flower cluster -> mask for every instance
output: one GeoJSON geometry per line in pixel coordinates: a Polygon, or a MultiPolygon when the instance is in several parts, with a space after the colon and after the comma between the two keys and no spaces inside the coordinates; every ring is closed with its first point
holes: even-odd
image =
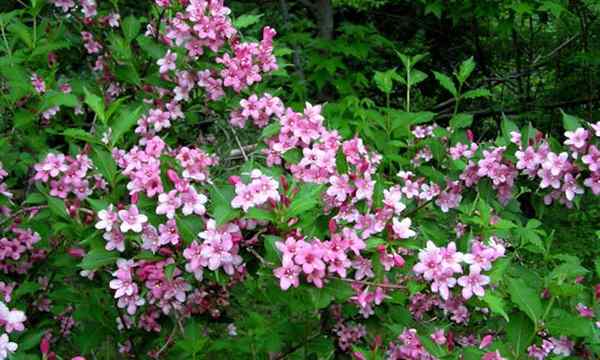
{"type": "Polygon", "coordinates": [[[260,170],[255,169],[250,174],[251,182],[245,185],[240,179],[234,179],[235,183],[235,192],[236,194],[231,203],[232,208],[242,208],[246,213],[250,207],[258,207],[270,201],[273,204],[280,201],[280,195],[278,191],[279,183],[271,177],[262,174],[260,170]]]}
{"type": "Polygon", "coordinates": [[[232,223],[218,226],[213,219],[209,219],[206,224],[206,230],[200,233],[199,236],[204,241],[201,243],[194,241],[183,251],[183,255],[187,262],[185,267],[188,272],[193,273],[196,279],[201,281],[203,277],[203,269],[207,268],[214,272],[221,267],[225,273],[232,276],[237,271],[242,271],[242,266],[243,260],[239,254],[239,247],[243,238],[239,226],[232,223]]]}
{"type": "Polygon", "coordinates": [[[14,353],[19,346],[15,343],[10,341],[8,334],[9,334],[15,331],[19,332],[24,331],[25,328],[24,323],[27,319],[24,312],[16,309],[9,309],[7,305],[2,301],[0,301],[0,328],[3,328],[6,333],[3,333],[0,337],[0,360],[8,359],[10,353],[14,353]]]}
{"type": "Polygon", "coordinates": [[[136,263],[132,260],[119,259],[117,262],[118,269],[114,272],[112,274],[115,279],[111,280],[109,284],[111,289],[115,290],[114,298],[118,300],[117,304],[119,308],[126,308],[128,314],[132,315],[136,312],[138,307],[145,304],[145,300],[140,295],[138,286],[134,280],[134,270],[136,263]]]}
{"type": "Polygon", "coordinates": [[[9,238],[5,237],[0,238],[0,271],[7,273],[25,274],[32,267],[34,263],[45,258],[46,254],[44,250],[34,248],[34,244],[40,241],[41,239],[38,233],[34,232],[30,229],[22,229],[14,226],[10,228],[13,235],[9,238]]]}
{"type": "Polygon", "coordinates": [[[417,333],[416,329],[405,329],[398,337],[399,343],[394,342],[390,343],[385,357],[389,360],[413,359],[426,360],[435,360],[435,357],[430,354],[423,345],[417,333]]]}
{"type": "Polygon", "coordinates": [[[147,140],[143,149],[137,146],[135,146],[127,152],[115,148],[112,155],[125,176],[128,176],[130,181],[127,185],[128,190],[131,195],[141,192],[145,192],[148,197],[154,197],[163,192],[163,185],[160,176],[160,158],[166,145],[163,140],[158,137],[153,137],[147,140]]]}
{"type": "Polygon", "coordinates": [[[490,239],[490,246],[484,244],[480,241],[473,241],[470,253],[466,254],[457,251],[454,242],[449,243],[446,247],[439,248],[432,241],[427,241],[427,247],[419,252],[419,262],[414,266],[413,271],[422,276],[427,281],[431,282],[431,291],[439,294],[445,301],[450,297],[451,289],[457,285],[462,286],[462,297],[467,300],[474,295],[481,297],[485,294],[484,286],[490,283],[490,278],[480,272],[490,270],[493,262],[500,257],[504,256],[505,249],[503,245],[494,239],[490,239]],[[456,278],[456,274],[463,274],[462,262],[469,265],[469,274],[456,278]]]}
{"type": "Polygon", "coordinates": [[[539,360],[543,360],[551,354],[554,354],[558,356],[570,356],[572,352],[574,347],[574,343],[565,336],[561,336],[560,338],[551,337],[547,339],[543,339],[541,345],[532,345],[527,348],[528,356],[532,359],[539,360]]]}
{"type": "Polygon", "coordinates": [[[136,205],[132,205],[127,209],[122,209],[117,212],[111,203],[107,208],[98,212],[98,217],[100,221],[97,222],[95,226],[97,229],[105,231],[103,238],[107,241],[106,248],[108,250],[116,250],[122,253],[125,249],[125,233],[131,231],[135,233],[139,233],[142,232],[144,226],[148,221],[148,217],[145,215],[140,213],[136,205]]]}
{"type": "Polygon", "coordinates": [[[272,116],[281,117],[285,110],[283,103],[278,97],[274,97],[267,93],[265,93],[259,99],[255,93],[246,99],[242,99],[240,102],[241,109],[231,112],[230,117],[230,122],[231,124],[240,128],[244,128],[247,120],[251,119],[257,128],[262,128],[267,125],[272,116]]]}
{"type": "Polygon", "coordinates": [[[60,198],[65,199],[71,194],[75,196],[78,200],[82,200],[91,195],[94,189],[106,189],[106,182],[98,175],[90,175],[89,170],[93,168],[93,163],[86,154],[80,154],[75,157],[67,156],[60,154],[49,153],[43,161],[34,166],[35,172],[34,180],[50,184],[50,195],[60,198]]]}

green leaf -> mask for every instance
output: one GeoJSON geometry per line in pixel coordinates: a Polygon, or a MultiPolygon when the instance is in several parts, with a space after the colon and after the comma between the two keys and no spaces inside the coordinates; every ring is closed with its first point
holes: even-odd
{"type": "Polygon", "coordinates": [[[475,68],[476,65],[473,57],[470,57],[462,63],[461,64],[459,68],[457,75],[456,73],[457,78],[461,84],[465,82],[471,74],[475,68]]]}
{"type": "Polygon", "coordinates": [[[114,119],[110,126],[112,130],[112,144],[117,145],[123,135],[129,131],[137,122],[139,118],[142,111],[142,106],[138,106],[134,111],[130,109],[132,108],[124,107],[120,113],[120,116],[113,118],[114,119]]]}
{"type": "Polygon", "coordinates": [[[107,180],[109,184],[113,184],[117,173],[117,166],[114,160],[109,152],[99,146],[93,146],[93,151],[91,155],[94,164],[103,177],[107,180]]]}
{"type": "Polygon", "coordinates": [[[141,49],[148,55],[155,60],[162,58],[166,52],[166,47],[162,44],[155,42],[153,38],[145,36],[146,35],[141,35],[137,37],[137,42],[141,49]]]}
{"type": "Polygon", "coordinates": [[[396,68],[395,68],[382,72],[376,71],[373,79],[378,89],[384,93],[389,95],[393,89],[393,80],[398,80],[399,76],[396,72],[396,68]]]}
{"type": "Polygon", "coordinates": [[[114,264],[119,257],[118,253],[114,251],[110,252],[102,248],[90,250],[82,260],[79,266],[85,270],[95,270],[104,266],[114,264]]]}
{"type": "Polygon", "coordinates": [[[484,294],[483,299],[487,304],[491,311],[496,314],[501,315],[509,323],[509,318],[505,310],[505,304],[503,299],[494,295],[489,291],[484,294]]]}
{"type": "Polygon", "coordinates": [[[121,25],[122,27],[123,33],[128,42],[132,41],[136,38],[140,31],[141,23],[139,19],[131,15],[124,19],[121,25]]]}
{"type": "Polygon", "coordinates": [[[572,131],[576,130],[578,128],[582,127],[581,125],[582,121],[581,119],[572,115],[567,114],[563,111],[561,110],[563,118],[563,126],[565,130],[572,131]]]}
{"type": "Polygon", "coordinates": [[[31,29],[20,21],[15,19],[7,29],[14,34],[27,45],[30,49],[33,48],[33,44],[32,35],[31,29]]]}
{"type": "Polygon", "coordinates": [[[96,212],[98,212],[107,208],[110,204],[109,202],[103,199],[95,199],[88,197],[87,196],[86,200],[96,212]]]}
{"type": "Polygon", "coordinates": [[[204,229],[204,223],[201,217],[196,215],[186,216],[185,217],[177,215],[176,220],[178,230],[180,235],[186,244],[189,244],[198,238],[198,234],[204,229]]]}
{"type": "Polygon", "coordinates": [[[13,293],[12,296],[13,301],[15,301],[24,296],[30,294],[32,294],[41,289],[41,284],[40,286],[37,282],[27,281],[23,281],[19,286],[13,293]]]}
{"type": "Polygon", "coordinates": [[[76,128],[70,128],[63,131],[62,134],[63,135],[74,139],[81,140],[87,143],[97,144],[101,144],[101,142],[93,135],[89,133],[82,129],[76,128]]]}
{"type": "Polygon", "coordinates": [[[238,209],[231,208],[231,202],[234,197],[234,188],[230,185],[225,185],[218,188],[212,188],[210,197],[211,201],[212,215],[218,225],[222,225],[240,216],[242,212],[238,209]]]}
{"type": "Polygon", "coordinates": [[[56,215],[67,220],[71,220],[70,216],[69,216],[67,211],[63,200],[61,199],[50,196],[47,197],[49,211],[50,210],[54,215],[56,215]]]}
{"type": "Polygon", "coordinates": [[[286,218],[290,218],[299,215],[308,211],[312,209],[318,205],[321,199],[321,195],[320,194],[324,186],[309,183],[305,183],[301,185],[299,192],[296,195],[292,200],[289,207],[286,210],[286,218]]]}
{"type": "Polygon", "coordinates": [[[57,106],[76,107],[79,103],[77,97],[73,94],[66,94],[61,92],[53,91],[48,91],[44,97],[41,106],[40,104],[40,109],[45,110],[52,107],[57,106]]]}
{"type": "Polygon", "coordinates": [[[36,118],[35,114],[29,111],[22,109],[20,109],[15,112],[13,120],[14,125],[15,129],[26,129],[31,126],[35,122],[36,118]]]}
{"type": "Polygon", "coordinates": [[[557,336],[563,336],[586,337],[592,334],[592,329],[593,325],[591,320],[586,318],[569,313],[563,310],[558,310],[553,315],[546,323],[546,326],[552,335],[557,336]]]}
{"type": "Polygon", "coordinates": [[[263,139],[267,139],[276,135],[280,132],[281,128],[281,123],[279,122],[273,122],[267,126],[262,130],[260,138],[263,139]]]}
{"type": "Polygon", "coordinates": [[[233,22],[233,27],[238,29],[242,29],[250,26],[258,22],[263,15],[262,14],[256,15],[250,14],[246,14],[236,18],[233,22]]]}
{"type": "Polygon", "coordinates": [[[458,129],[463,128],[467,128],[472,125],[473,119],[473,115],[469,114],[461,113],[453,116],[450,121],[450,126],[453,128],[458,129]]]}
{"type": "Polygon", "coordinates": [[[443,87],[451,93],[455,98],[458,97],[458,92],[452,79],[446,75],[445,74],[434,71],[433,70],[434,76],[438,81],[442,87],[443,87]]]}
{"type": "Polygon", "coordinates": [[[408,84],[411,86],[416,85],[425,80],[428,76],[427,74],[419,70],[414,69],[410,71],[410,76],[408,84]]]}
{"type": "Polygon", "coordinates": [[[511,314],[509,322],[506,330],[508,343],[511,344],[512,359],[519,359],[521,354],[523,354],[527,347],[531,344],[535,330],[533,324],[530,319],[526,317],[523,313],[520,312],[511,314]]]}
{"type": "Polygon", "coordinates": [[[101,97],[92,93],[86,88],[84,87],[85,98],[84,101],[94,112],[102,122],[102,123],[106,124],[105,108],[104,101],[101,97]]]}
{"type": "Polygon", "coordinates": [[[261,208],[257,208],[253,207],[254,208],[250,208],[245,216],[246,218],[258,220],[262,220],[272,222],[276,221],[275,220],[275,216],[273,212],[261,208]]]}
{"type": "Polygon", "coordinates": [[[517,279],[511,278],[508,283],[508,290],[510,293],[512,302],[532,320],[536,325],[543,315],[543,307],[539,295],[535,290],[528,286],[526,282],[522,278],[517,279]]]}
{"type": "Polygon", "coordinates": [[[491,92],[488,90],[483,88],[480,88],[476,89],[470,90],[464,93],[461,97],[465,99],[472,99],[484,97],[488,97],[492,96],[491,92]]]}

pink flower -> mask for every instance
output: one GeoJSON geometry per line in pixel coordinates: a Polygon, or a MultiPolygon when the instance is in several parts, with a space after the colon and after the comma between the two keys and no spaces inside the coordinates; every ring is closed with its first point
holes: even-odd
{"type": "Polygon", "coordinates": [[[329,181],[331,185],[326,192],[328,196],[334,197],[337,201],[341,203],[345,201],[348,195],[349,195],[354,191],[350,183],[348,175],[343,175],[339,176],[335,175],[330,177],[329,181]]]}
{"type": "Polygon", "coordinates": [[[24,312],[19,310],[10,310],[4,302],[0,301],[0,326],[4,326],[6,332],[10,333],[14,331],[23,331],[25,327],[23,323],[27,320],[24,312]]]}
{"type": "Polygon", "coordinates": [[[600,121],[594,124],[590,124],[590,125],[595,132],[595,136],[598,137],[600,137],[600,121]]]}
{"type": "Polygon", "coordinates": [[[35,73],[34,72],[31,76],[31,82],[35,90],[38,94],[43,94],[46,90],[44,79],[39,76],[35,73]]]}
{"type": "Polygon", "coordinates": [[[280,286],[282,290],[287,290],[290,286],[299,287],[299,275],[301,271],[300,267],[292,263],[284,263],[281,267],[274,269],[274,275],[280,279],[280,286]]]}
{"type": "Polygon", "coordinates": [[[140,214],[138,209],[136,205],[131,205],[128,210],[120,210],[118,213],[119,217],[122,221],[120,228],[123,233],[125,233],[131,230],[137,233],[142,232],[142,225],[148,221],[147,215],[140,214]]]}
{"type": "Polygon", "coordinates": [[[106,231],[110,231],[118,220],[118,215],[114,208],[112,204],[110,204],[107,209],[102,209],[104,210],[99,211],[97,215],[100,221],[95,224],[95,228],[100,230],[104,229],[106,231]]]}
{"type": "Polygon", "coordinates": [[[13,353],[17,350],[18,346],[16,343],[10,341],[7,334],[5,333],[0,336],[0,359],[6,359],[9,357],[10,353],[13,353]]]}
{"type": "Polygon", "coordinates": [[[479,347],[479,349],[483,349],[490,345],[493,340],[493,335],[489,334],[487,335],[485,335],[481,341],[479,347]]]}
{"type": "Polygon", "coordinates": [[[589,135],[588,131],[583,128],[579,128],[574,131],[566,131],[564,135],[568,138],[564,143],[573,147],[579,150],[585,147],[589,135]]]}
{"type": "Polygon", "coordinates": [[[307,244],[306,246],[302,246],[297,252],[294,258],[295,263],[301,266],[303,271],[307,274],[311,274],[314,270],[318,270],[322,271],[325,270],[325,264],[322,259],[323,252],[318,246],[311,244],[307,244]]]}
{"type": "Polygon", "coordinates": [[[443,329],[437,329],[437,330],[433,332],[430,336],[433,341],[437,344],[439,345],[443,345],[446,343],[447,339],[446,337],[443,329]]]}
{"type": "Polygon", "coordinates": [[[405,218],[401,221],[399,221],[395,216],[393,219],[393,231],[396,236],[401,239],[405,239],[416,236],[416,232],[410,229],[412,222],[410,218],[405,218]]]}
{"type": "Polygon", "coordinates": [[[69,11],[71,8],[75,7],[75,4],[73,0],[52,0],[51,2],[53,3],[55,7],[61,8],[65,13],[69,11]]]}
{"type": "Polygon", "coordinates": [[[176,210],[180,207],[182,203],[181,199],[178,194],[177,190],[172,190],[168,193],[164,193],[160,194],[158,198],[159,204],[156,209],[156,214],[160,215],[164,214],[169,219],[174,219],[176,210]]]}
{"type": "Polygon", "coordinates": [[[176,68],[176,63],[177,55],[176,53],[172,53],[171,50],[167,50],[167,52],[164,57],[158,60],[156,64],[160,66],[159,72],[162,74],[166,73],[171,70],[175,70],[176,68]]]}
{"type": "Polygon", "coordinates": [[[488,276],[480,274],[480,269],[471,269],[470,274],[463,276],[458,279],[458,284],[463,287],[462,294],[464,299],[468,300],[470,298],[475,294],[479,297],[483,296],[485,292],[483,286],[489,284],[490,280],[488,276]]]}

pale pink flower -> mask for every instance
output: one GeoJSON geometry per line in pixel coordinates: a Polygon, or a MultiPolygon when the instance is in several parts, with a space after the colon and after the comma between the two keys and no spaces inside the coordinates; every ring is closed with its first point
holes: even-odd
{"type": "Polygon", "coordinates": [[[490,280],[488,276],[480,274],[480,269],[471,269],[469,275],[462,276],[458,280],[458,284],[463,287],[462,292],[463,298],[467,300],[475,294],[476,296],[481,297],[484,295],[485,291],[483,287],[488,284],[489,284],[490,280]]]}
{"type": "Polygon", "coordinates": [[[399,222],[398,218],[394,217],[393,220],[393,231],[396,236],[401,239],[405,239],[416,236],[416,232],[410,229],[412,222],[410,218],[405,218],[399,222]]]}
{"type": "Polygon", "coordinates": [[[148,221],[147,215],[140,214],[138,209],[136,205],[131,205],[128,210],[120,210],[118,213],[119,217],[122,221],[120,228],[123,233],[125,233],[131,230],[138,233],[142,231],[142,225],[148,221]]]}
{"type": "Polygon", "coordinates": [[[177,55],[176,53],[172,53],[171,50],[167,50],[167,52],[164,57],[158,60],[156,64],[160,66],[159,72],[162,74],[166,73],[171,70],[175,70],[176,68],[176,63],[177,55]]]}

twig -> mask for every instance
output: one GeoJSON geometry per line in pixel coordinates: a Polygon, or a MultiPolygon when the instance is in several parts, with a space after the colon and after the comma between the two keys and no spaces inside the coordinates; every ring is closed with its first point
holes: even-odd
{"type": "Polygon", "coordinates": [[[249,160],[244,149],[244,148],[241,143],[234,128],[232,126],[231,128],[232,132],[237,143],[245,161],[247,161],[249,160]]]}
{"type": "Polygon", "coordinates": [[[357,283],[365,285],[379,287],[383,288],[398,289],[405,289],[406,287],[402,285],[396,284],[377,283],[368,281],[358,280],[333,276],[328,276],[329,279],[335,279],[350,283],[357,283]]]}
{"type": "Polygon", "coordinates": [[[155,355],[157,359],[158,357],[159,359],[160,354],[166,350],[172,342],[174,338],[176,331],[178,328],[179,327],[175,325],[177,324],[174,324],[173,329],[167,339],[163,345],[155,355]]]}

